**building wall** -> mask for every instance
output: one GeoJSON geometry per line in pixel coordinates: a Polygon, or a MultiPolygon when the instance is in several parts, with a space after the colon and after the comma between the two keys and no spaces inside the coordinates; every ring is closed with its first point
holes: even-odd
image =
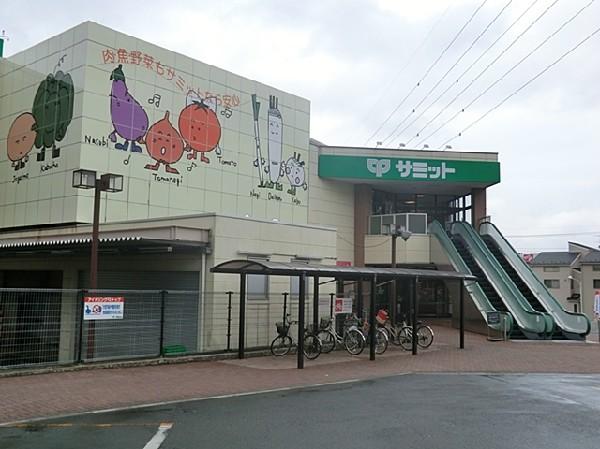
{"type": "Polygon", "coordinates": [[[318,176],[318,166],[319,148],[311,143],[310,148],[309,172],[310,178],[308,222],[312,224],[335,227],[337,231],[336,245],[337,249],[337,260],[354,264],[354,185],[325,180],[318,176]]]}
{"type": "Polygon", "coordinates": [[[600,290],[599,288],[593,288],[594,280],[600,281],[600,265],[581,265],[582,293],[582,303],[583,311],[592,321],[592,329],[594,332],[597,328],[594,322],[596,319],[593,308],[595,292],[600,290]]]}
{"type": "MultiPolygon", "coordinates": [[[[308,220],[308,188],[309,102],[304,99],[203,63],[91,22],[86,22],[1,62],[0,85],[0,212],[3,227],[74,222],[91,222],[93,192],[74,189],[71,184],[71,173],[76,167],[124,175],[124,192],[104,195],[101,222],[184,215],[196,212],[209,212],[305,224],[308,220]],[[59,84],[72,88],[73,114],[66,114],[69,104],[66,100],[58,109],[67,116],[60,130],[51,129],[49,144],[56,143],[62,151],[54,158],[50,149],[43,163],[36,160],[37,148],[31,149],[24,167],[16,171],[8,155],[15,152],[17,138],[8,139],[10,126],[25,127],[33,120],[39,127],[47,121],[34,106],[37,91],[48,86],[47,75],[53,80],[71,77],[59,84]],[[260,104],[255,121],[253,95],[260,104]]],[[[29,139],[42,133],[29,131],[29,139]]]]}
{"type": "MultiPolygon", "coordinates": [[[[398,237],[396,244],[396,258],[397,264],[416,263],[421,263],[426,264],[430,262],[430,236],[414,234],[406,241],[398,237]]],[[[366,235],[364,240],[365,256],[365,264],[391,264],[391,258],[392,238],[388,236],[376,235],[366,235]]]]}
{"type": "Polygon", "coordinates": [[[561,305],[564,310],[573,311],[573,305],[568,302],[566,298],[571,296],[571,280],[568,278],[571,274],[571,267],[567,266],[560,266],[558,272],[552,272],[544,271],[544,266],[532,266],[533,271],[543,283],[546,280],[560,280],[560,288],[548,288],[548,290],[561,305]]]}

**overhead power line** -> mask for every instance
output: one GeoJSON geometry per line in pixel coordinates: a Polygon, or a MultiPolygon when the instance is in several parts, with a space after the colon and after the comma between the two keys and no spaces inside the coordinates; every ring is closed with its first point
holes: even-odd
{"type": "Polygon", "coordinates": [[[581,232],[559,233],[538,234],[524,235],[508,235],[504,237],[511,238],[535,238],[558,237],[570,236],[581,235],[600,235],[600,230],[596,231],[581,232]]]}
{"type": "MultiPolygon", "coordinates": [[[[400,123],[404,123],[411,115],[415,113],[417,109],[421,106],[462,60],[474,47],[475,45],[485,34],[511,4],[514,0],[508,0],[508,1],[495,16],[476,37],[471,43],[469,47],[465,50],[463,52],[454,63],[429,90],[419,102],[407,115],[400,123]]],[[[401,125],[399,123],[383,141],[384,144],[393,137],[396,132],[401,125]]],[[[418,118],[418,117],[403,128],[398,134],[401,134],[413,124],[418,118]]]]}
{"type": "Polygon", "coordinates": [[[560,0],[554,0],[551,4],[544,9],[527,27],[513,39],[510,44],[506,47],[481,71],[459,92],[435,115],[418,131],[410,141],[417,137],[420,137],[421,133],[444,112],[463,94],[477,81],[509,50],[537,23],[549,12],[551,8],[557,4],[560,0]]]}
{"type": "Polygon", "coordinates": [[[452,46],[465,29],[472,21],[476,15],[487,2],[489,0],[484,0],[473,13],[464,25],[463,25],[450,42],[442,51],[435,61],[429,66],[425,73],[411,89],[408,93],[388,116],[372,135],[365,141],[364,145],[367,145],[370,140],[374,137],[399,109],[414,91],[426,78],[432,70],[452,46]]]}
{"type": "MultiPolygon", "coordinates": [[[[381,91],[380,95],[378,97],[373,103],[366,113],[364,114],[363,118],[369,117],[371,113],[375,107],[380,101],[386,93],[387,90],[397,81],[400,76],[407,68],[412,62],[417,54],[424,46],[443,19],[452,6],[453,5],[449,5],[446,9],[440,16],[429,30],[424,38],[420,44],[412,53],[401,68],[396,73],[385,87],[381,91]]],[[[370,140],[377,132],[376,132],[367,140],[370,140]]]]}
{"type": "Polygon", "coordinates": [[[563,54],[537,74],[506,97],[493,107],[491,108],[476,120],[472,122],[457,135],[449,139],[440,146],[443,147],[450,142],[459,137],[465,132],[478,123],[494,111],[503,105],[504,103],[524,89],[536,80],[553,67],[559,63],[567,56],[575,51],[582,45],[590,39],[600,32],[600,28],[599,27],[576,45],[563,54]]]}
{"type": "Polygon", "coordinates": [[[531,56],[541,48],[577,17],[586,9],[593,4],[597,0],[590,0],[587,4],[580,9],[572,16],[564,22],[552,33],[548,36],[539,44],[516,63],[512,66],[503,74],[473,99],[465,106],[457,111],[451,118],[447,120],[439,127],[425,138],[420,141],[418,145],[431,137],[452,121],[459,115],[466,110],[493,88],[497,84],[505,79],[505,77],[517,68],[531,56]]]}
{"type": "MultiPolygon", "coordinates": [[[[478,58],[471,63],[457,78],[455,82],[451,84],[440,94],[408,125],[395,136],[400,137],[404,131],[424,115],[450,90],[485,56],[530,10],[540,0],[533,0],[529,5],[491,44],[480,54],[478,58]]],[[[407,147],[411,141],[418,137],[418,132],[417,135],[413,135],[406,143],[407,147]]],[[[419,130],[420,133],[424,128],[424,127],[419,130]]]]}

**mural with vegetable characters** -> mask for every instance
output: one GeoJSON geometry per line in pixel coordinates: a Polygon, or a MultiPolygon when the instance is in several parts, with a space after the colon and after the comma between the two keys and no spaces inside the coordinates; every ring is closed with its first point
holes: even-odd
{"type": "MultiPolygon", "coordinates": [[[[49,54],[46,63],[52,68],[45,73],[27,63],[29,50],[0,62],[14,68],[0,72],[0,86],[12,86],[7,96],[12,104],[22,105],[0,117],[0,188],[6,187],[11,194],[0,196],[0,212],[9,212],[10,218],[0,219],[0,226],[83,221],[89,221],[90,213],[85,202],[67,200],[88,195],[69,186],[68,179],[74,169],[83,168],[122,174],[126,180],[124,192],[106,196],[105,221],[149,218],[205,212],[211,212],[296,223],[307,223],[308,184],[307,174],[309,106],[308,101],[95,24],[85,23],[76,27],[74,32],[95,37],[63,45],[59,52],[60,58],[49,54]],[[26,71],[38,81],[19,87],[20,71],[26,71]],[[48,189],[41,193],[39,183],[57,185],[48,189]],[[61,205],[60,214],[50,204],[61,205]],[[33,192],[32,185],[37,185],[37,196],[33,192]],[[27,198],[18,198],[25,190],[27,198]]],[[[64,35],[49,39],[49,48],[65,41],[64,35]]]]}

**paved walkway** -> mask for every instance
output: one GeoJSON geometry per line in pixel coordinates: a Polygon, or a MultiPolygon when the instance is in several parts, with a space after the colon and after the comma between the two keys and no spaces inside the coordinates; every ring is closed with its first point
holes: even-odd
{"type": "Polygon", "coordinates": [[[466,333],[465,350],[458,349],[458,331],[443,327],[435,327],[436,338],[432,347],[414,356],[396,347],[392,347],[375,361],[369,361],[367,350],[359,357],[352,357],[341,351],[319,357],[316,361],[306,361],[304,370],[295,369],[295,356],[276,358],[270,356],[245,359],[112,369],[97,369],[17,377],[0,378],[0,423],[135,405],[215,396],[246,392],[326,383],[354,379],[363,379],[410,372],[579,373],[600,373],[600,345],[574,342],[488,342],[484,336],[466,333]]]}

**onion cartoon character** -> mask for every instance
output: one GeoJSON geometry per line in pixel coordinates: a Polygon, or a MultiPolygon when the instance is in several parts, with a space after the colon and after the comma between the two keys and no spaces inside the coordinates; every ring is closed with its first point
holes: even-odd
{"type": "Polygon", "coordinates": [[[113,71],[110,77],[112,81],[111,96],[111,107],[110,107],[113,129],[108,138],[115,143],[115,148],[126,152],[131,142],[131,152],[142,152],[142,148],[135,142],[144,143],[143,139],[148,129],[149,120],[147,114],[138,101],[129,93],[121,64],[113,71]],[[126,140],[123,144],[117,142],[117,135],[126,140]]]}
{"type": "Polygon", "coordinates": [[[221,135],[221,126],[216,113],[206,102],[198,97],[194,98],[188,94],[188,100],[192,99],[191,103],[189,104],[181,111],[178,122],[179,132],[186,143],[187,159],[197,159],[197,153],[200,153],[200,161],[207,163],[211,161],[203,154],[213,151],[218,145],[221,135]]]}
{"type": "Polygon", "coordinates": [[[9,129],[7,137],[7,156],[12,163],[12,167],[17,171],[25,167],[25,164],[28,160],[36,138],[36,122],[34,116],[30,113],[23,113],[14,120],[9,129]]]}
{"type": "Polygon", "coordinates": [[[161,163],[165,165],[166,173],[179,174],[178,170],[170,166],[172,164],[178,161],[182,157],[184,150],[184,143],[181,137],[177,131],[169,121],[169,111],[166,111],[164,118],[153,124],[150,128],[146,137],[145,143],[148,153],[157,162],[153,165],[148,163],[144,168],[157,171],[161,163]]]}
{"type": "Polygon", "coordinates": [[[291,187],[288,191],[289,194],[294,195],[296,194],[296,188],[300,186],[303,190],[307,190],[308,186],[306,182],[305,166],[305,162],[300,160],[300,153],[294,152],[293,157],[290,157],[285,164],[285,172],[291,187]]]}

